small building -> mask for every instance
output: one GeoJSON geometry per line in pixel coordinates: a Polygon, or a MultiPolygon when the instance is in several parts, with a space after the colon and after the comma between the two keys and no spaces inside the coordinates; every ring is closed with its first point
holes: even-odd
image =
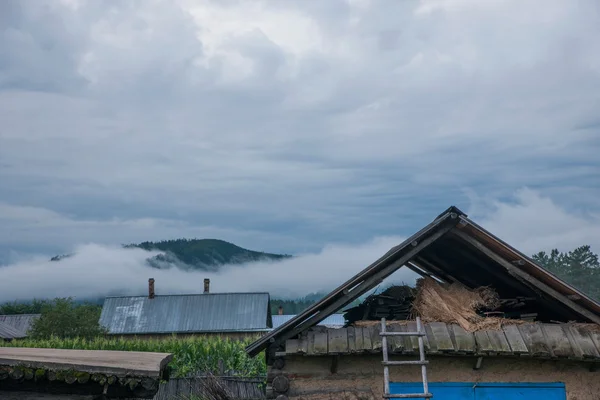
{"type": "Polygon", "coordinates": [[[272,329],[272,319],[270,309],[270,297],[268,293],[209,293],[209,281],[205,279],[205,291],[201,294],[173,295],[156,295],[154,291],[154,279],[149,279],[149,296],[109,297],[105,299],[99,323],[107,329],[109,335],[144,337],[210,335],[240,339],[262,335],[272,329]]]}
{"type": "MultiPolygon", "coordinates": [[[[432,222],[316,303],[248,346],[246,350],[251,357],[265,351],[268,365],[267,391],[269,398],[310,400],[335,399],[371,400],[385,398],[417,397],[403,395],[425,392],[421,367],[425,366],[429,393],[436,400],[501,400],[587,400],[600,399],[600,304],[547,271],[528,257],[475,223],[456,207],[451,207],[432,222]],[[416,337],[400,335],[417,331],[415,320],[411,317],[396,321],[359,321],[343,328],[331,329],[317,325],[377,285],[404,265],[423,277],[421,281],[434,280],[440,288],[458,287],[472,293],[484,287],[492,288],[499,297],[499,313],[504,317],[493,320],[499,324],[466,330],[457,315],[455,323],[429,320],[422,327],[424,347],[423,363],[416,337]],[[383,364],[385,356],[391,361],[413,361],[413,365],[383,364]],[[387,331],[400,333],[384,340],[381,333],[384,327],[387,331]],[[386,378],[389,385],[388,395],[384,391],[386,378]],[[527,312],[513,311],[519,307],[527,312]]],[[[441,308],[451,309],[446,301],[431,302],[441,308]]],[[[490,323],[493,319],[485,314],[476,316],[490,323]]]]}
{"type": "Polygon", "coordinates": [[[28,332],[35,320],[40,317],[40,314],[17,314],[13,315],[0,315],[0,339],[8,340],[19,339],[27,337],[28,332]]]}
{"type": "Polygon", "coordinates": [[[158,391],[160,380],[168,380],[168,364],[172,358],[171,354],[162,353],[107,351],[67,350],[29,348],[0,348],[0,400],[82,400],[126,398],[130,399],[153,398],[158,391]]]}

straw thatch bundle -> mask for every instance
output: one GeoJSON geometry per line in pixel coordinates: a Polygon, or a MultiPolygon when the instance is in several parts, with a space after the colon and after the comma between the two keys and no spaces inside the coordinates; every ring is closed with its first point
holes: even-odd
{"type": "Polygon", "coordinates": [[[486,317],[479,314],[479,310],[492,310],[500,306],[500,300],[496,292],[492,288],[483,287],[472,290],[459,284],[442,285],[430,278],[422,278],[417,283],[417,294],[413,306],[413,313],[420,316],[424,322],[434,322],[457,323],[465,330],[471,332],[483,329],[498,329],[504,324],[509,322],[513,324],[523,321],[492,317],[486,317]]]}

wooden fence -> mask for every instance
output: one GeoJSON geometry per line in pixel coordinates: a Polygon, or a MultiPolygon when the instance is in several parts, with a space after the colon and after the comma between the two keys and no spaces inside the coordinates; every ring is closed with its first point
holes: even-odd
{"type": "MultiPolygon", "coordinates": [[[[167,382],[160,384],[159,390],[153,400],[185,400],[194,395],[201,397],[203,393],[203,380],[209,379],[205,377],[194,377],[192,378],[172,378],[167,382]]],[[[244,378],[227,376],[217,377],[225,387],[226,386],[233,395],[234,399],[253,400],[259,400],[266,399],[266,395],[264,386],[265,378],[244,378]]]]}

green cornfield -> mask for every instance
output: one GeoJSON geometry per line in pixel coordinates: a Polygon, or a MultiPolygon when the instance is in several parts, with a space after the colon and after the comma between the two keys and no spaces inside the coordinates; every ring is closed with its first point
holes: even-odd
{"type": "Polygon", "coordinates": [[[266,365],[264,353],[251,359],[245,352],[245,347],[255,339],[238,340],[214,337],[192,337],[182,338],[172,337],[156,339],[124,338],[113,338],[99,337],[90,340],[76,338],[70,339],[53,338],[44,340],[34,340],[28,339],[9,342],[0,342],[0,347],[17,347],[98,350],[132,351],[172,353],[174,358],[170,364],[173,377],[185,377],[194,374],[210,373],[218,376],[223,371],[228,374],[245,377],[265,376],[266,372],[266,365]]]}

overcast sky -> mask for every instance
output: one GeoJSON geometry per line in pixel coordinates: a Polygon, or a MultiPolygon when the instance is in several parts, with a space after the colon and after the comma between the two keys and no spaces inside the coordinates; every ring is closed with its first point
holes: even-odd
{"type": "Polygon", "coordinates": [[[254,250],[319,255],[330,244],[349,246],[368,243],[378,237],[404,237],[413,233],[453,204],[526,253],[589,244],[600,251],[600,7],[599,1],[523,0],[372,1],[366,0],[207,1],[193,0],[1,0],[0,5],[0,264],[18,263],[34,254],[43,256],[70,251],[82,244],[113,245],[128,242],[188,237],[224,239],[254,250]]]}

